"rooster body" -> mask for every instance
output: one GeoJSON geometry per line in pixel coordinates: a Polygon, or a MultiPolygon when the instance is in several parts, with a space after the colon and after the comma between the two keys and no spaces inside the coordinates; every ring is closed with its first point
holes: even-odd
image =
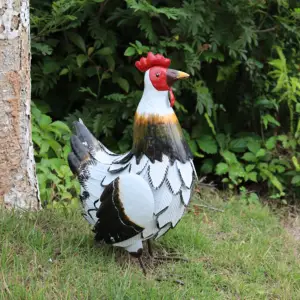
{"type": "Polygon", "coordinates": [[[185,140],[180,126],[169,99],[171,81],[188,76],[186,73],[168,69],[169,61],[161,56],[149,53],[146,62],[141,60],[142,65],[136,64],[140,70],[145,71],[144,92],[135,114],[133,140],[133,147],[130,151],[122,155],[116,155],[95,139],[81,121],[75,123],[76,133],[71,140],[72,151],[69,155],[69,165],[73,172],[77,174],[81,185],[81,199],[85,217],[89,223],[93,225],[97,240],[103,240],[107,243],[124,248],[133,255],[138,257],[142,251],[142,241],[150,239],[157,239],[166,233],[170,228],[174,228],[181,218],[190,200],[194,181],[197,176],[193,164],[191,152],[185,140]],[[169,84],[162,83],[163,79],[169,84]]]}

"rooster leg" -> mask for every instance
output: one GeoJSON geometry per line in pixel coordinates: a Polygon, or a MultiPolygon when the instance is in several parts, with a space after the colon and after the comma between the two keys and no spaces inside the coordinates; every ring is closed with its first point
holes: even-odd
{"type": "Polygon", "coordinates": [[[152,246],[150,238],[148,241],[147,239],[148,252],[151,257],[153,257],[153,251],[152,246]]]}
{"type": "Polygon", "coordinates": [[[142,248],[139,248],[141,249],[137,249],[139,250],[135,252],[129,252],[131,256],[132,256],[138,259],[140,266],[141,267],[143,272],[146,277],[147,274],[146,269],[141,257],[142,257],[142,248]]]}
{"type": "Polygon", "coordinates": [[[141,258],[141,256],[139,256],[138,259],[139,262],[145,276],[147,275],[146,269],[143,262],[141,258]]]}

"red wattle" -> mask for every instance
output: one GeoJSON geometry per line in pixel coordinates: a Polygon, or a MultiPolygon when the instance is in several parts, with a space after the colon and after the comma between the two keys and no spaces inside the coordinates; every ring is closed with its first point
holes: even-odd
{"type": "Polygon", "coordinates": [[[174,94],[172,90],[172,88],[169,89],[170,97],[170,106],[173,107],[175,103],[175,98],[174,94]]]}

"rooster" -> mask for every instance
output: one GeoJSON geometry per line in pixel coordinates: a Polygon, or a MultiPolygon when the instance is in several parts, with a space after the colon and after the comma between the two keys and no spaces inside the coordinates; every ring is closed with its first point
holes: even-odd
{"type": "Polygon", "coordinates": [[[144,91],[135,115],[133,131],[133,145],[130,151],[122,155],[111,152],[90,133],[81,120],[74,123],[76,134],[71,139],[72,152],[68,156],[69,165],[73,173],[77,175],[81,186],[81,200],[86,220],[94,226],[95,239],[116,246],[125,248],[131,255],[139,259],[141,266],[145,272],[141,258],[143,246],[142,242],[160,238],[170,229],[175,227],[182,217],[191,197],[193,184],[197,176],[193,163],[192,154],[184,137],[173,107],[175,100],[171,85],[176,81],[190,76],[186,73],[169,68],[171,61],[159,54],[155,55],[149,51],[147,57],[143,57],[135,63],[136,68],[144,73],[144,91]]]}

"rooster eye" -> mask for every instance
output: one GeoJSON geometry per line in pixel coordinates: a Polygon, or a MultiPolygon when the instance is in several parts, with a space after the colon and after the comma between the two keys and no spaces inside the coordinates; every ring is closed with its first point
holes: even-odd
{"type": "Polygon", "coordinates": [[[158,73],[156,73],[156,77],[159,77],[160,74],[158,73]]]}

